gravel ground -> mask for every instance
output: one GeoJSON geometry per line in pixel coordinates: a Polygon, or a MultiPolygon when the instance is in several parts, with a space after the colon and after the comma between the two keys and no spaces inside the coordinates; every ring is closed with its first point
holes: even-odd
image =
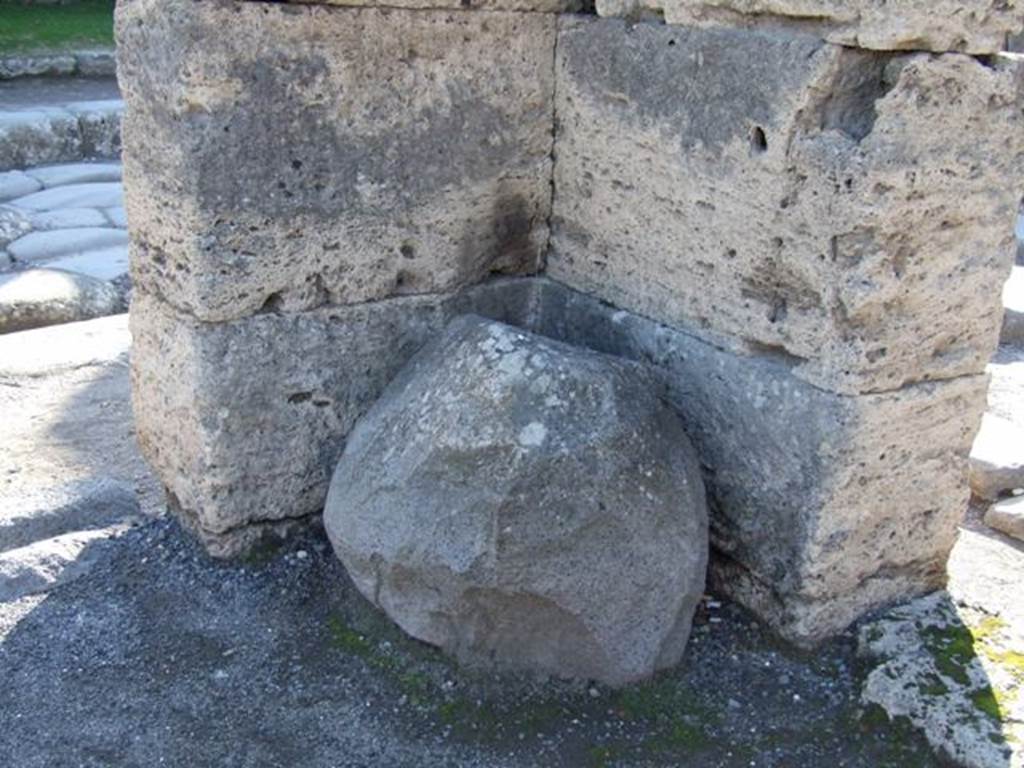
{"type": "Polygon", "coordinates": [[[941,766],[924,742],[904,725],[858,707],[859,678],[852,633],[806,657],[777,645],[746,612],[729,605],[705,604],[682,666],[648,684],[616,692],[597,687],[455,669],[437,651],[406,638],[356,593],[320,532],[310,532],[281,551],[229,565],[209,560],[171,520],[154,520],[93,546],[102,548],[90,573],[47,594],[0,605],[0,765],[20,767],[196,765],[255,766],[665,766],[941,766]]]}

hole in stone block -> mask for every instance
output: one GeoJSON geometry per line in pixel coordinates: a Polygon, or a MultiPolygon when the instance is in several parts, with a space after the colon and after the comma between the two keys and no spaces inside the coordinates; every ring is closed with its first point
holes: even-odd
{"type": "Polygon", "coordinates": [[[762,154],[766,152],[768,148],[768,141],[764,130],[759,126],[755,126],[751,132],[750,140],[751,154],[756,155],[762,154]]]}

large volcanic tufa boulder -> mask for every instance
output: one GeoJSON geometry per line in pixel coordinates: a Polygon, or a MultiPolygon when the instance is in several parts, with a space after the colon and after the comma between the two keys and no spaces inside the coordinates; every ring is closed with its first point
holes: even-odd
{"type": "Polygon", "coordinates": [[[579,349],[473,316],[453,320],[444,335],[414,357],[355,428],[334,474],[324,514],[327,533],[358,588],[407,632],[464,660],[622,685],[677,663],[684,651],[695,607],[704,587],[708,547],[707,510],[698,459],[675,414],[660,398],[658,380],[637,364],[579,349]]]}

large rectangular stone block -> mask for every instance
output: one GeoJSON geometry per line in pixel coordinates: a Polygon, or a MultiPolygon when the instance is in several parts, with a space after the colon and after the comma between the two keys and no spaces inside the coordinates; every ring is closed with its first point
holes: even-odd
{"type": "Polygon", "coordinates": [[[521,322],[529,305],[529,283],[499,281],[458,295],[401,297],[373,303],[287,314],[269,313],[222,323],[205,323],[144,292],[136,291],[131,312],[133,396],[140,447],[166,488],[172,508],[190,525],[213,554],[229,556],[245,549],[261,532],[321,511],[331,475],[350,429],[412,354],[457,314],[473,312],[508,322],[521,322]]]}
{"type": "Polygon", "coordinates": [[[987,378],[983,375],[912,386],[891,393],[848,396],[821,390],[796,376],[785,356],[734,354],[680,331],[614,307],[552,281],[540,279],[531,329],[567,342],[649,363],[664,375],[669,394],[702,458],[712,511],[712,579],[716,587],[753,610],[785,637],[808,646],[840,631],[864,613],[886,603],[939,588],[944,582],[946,560],[967,505],[966,458],[985,405],[987,378]]]}
{"type": "Polygon", "coordinates": [[[494,273],[528,273],[537,269],[546,243],[550,198],[555,20],[551,14],[364,8],[179,0],[126,0],[118,5],[119,71],[127,105],[124,125],[126,206],[133,239],[133,279],[143,290],[205,321],[236,319],[267,309],[293,311],[402,295],[452,291],[494,273]]]}
{"type": "Polygon", "coordinates": [[[1020,61],[1006,55],[985,63],[964,55],[896,56],[850,50],[801,33],[682,28],[566,17],[561,20],[557,67],[555,195],[549,275],[633,311],[698,333],[720,345],[788,354],[797,375],[817,385],[844,393],[884,391],[910,383],[981,373],[996,344],[1001,313],[996,290],[1010,270],[1024,136],[1018,127],[1024,78],[1020,61]]]}
{"type": "Polygon", "coordinates": [[[880,50],[921,50],[986,54],[1002,51],[1008,35],[1019,32],[1024,25],[1024,7],[1014,0],[861,0],[596,0],[599,15],[635,18],[654,13],[661,15],[668,24],[704,27],[774,28],[783,27],[797,28],[841,45],[880,50]]]}

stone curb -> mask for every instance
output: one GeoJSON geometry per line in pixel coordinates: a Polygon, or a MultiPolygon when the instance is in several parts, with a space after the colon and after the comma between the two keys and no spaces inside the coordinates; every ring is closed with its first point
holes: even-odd
{"type": "Polygon", "coordinates": [[[30,52],[0,56],[0,80],[7,80],[29,76],[70,76],[107,77],[116,75],[116,60],[114,48],[103,48],[66,52],[30,52]]]}

